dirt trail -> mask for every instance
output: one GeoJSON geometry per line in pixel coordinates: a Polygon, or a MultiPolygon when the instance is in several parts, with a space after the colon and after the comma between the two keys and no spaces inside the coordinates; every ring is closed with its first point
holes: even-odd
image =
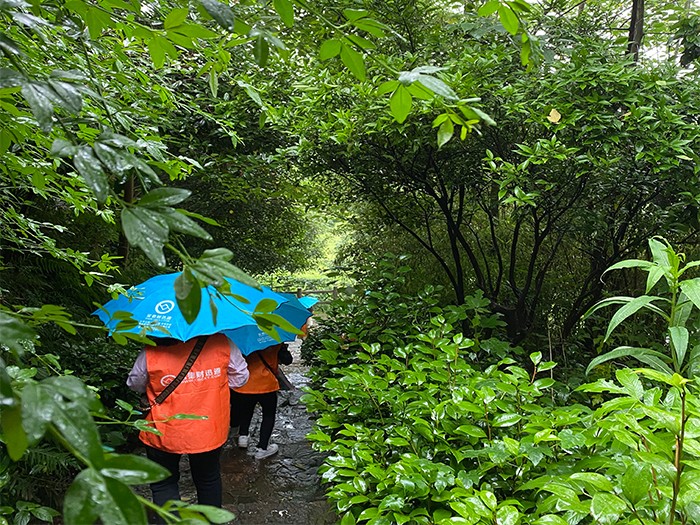
{"type": "MultiPolygon", "coordinates": [[[[272,457],[261,460],[254,459],[254,448],[239,449],[231,439],[224,447],[222,457],[223,499],[225,508],[235,513],[237,518],[231,523],[237,525],[330,525],[336,523],[337,517],[325,499],[317,470],[323,459],[319,453],[313,451],[305,436],[312,429],[312,421],[299,400],[303,392],[297,389],[290,392],[279,392],[277,416],[271,442],[279,444],[279,452],[272,457]]],[[[308,383],[307,370],[301,363],[298,346],[290,348],[294,357],[294,364],[282,368],[295,386],[300,387],[308,383]]],[[[197,501],[186,461],[182,463],[181,495],[184,500],[197,501]]],[[[253,446],[258,440],[260,411],[258,406],[251,427],[250,441],[253,446]]]]}

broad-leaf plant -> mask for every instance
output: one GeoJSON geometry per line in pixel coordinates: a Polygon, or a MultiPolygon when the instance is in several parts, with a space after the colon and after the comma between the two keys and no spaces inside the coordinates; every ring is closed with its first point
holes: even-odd
{"type": "Polygon", "coordinates": [[[595,310],[613,304],[623,304],[610,320],[608,335],[633,313],[645,309],[660,317],[666,327],[657,350],[621,348],[603,355],[591,362],[590,370],[603,363],[611,364],[610,376],[568,391],[554,363],[543,358],[543,352],[532,352],[527,359],[499,358],[493,341],[477,336],[468,339],[454,326],[459,317],[397,293],[387,305],[412,304],[416,319],[401,338],[390,325],[386,334],[368,316],[356,316],[337,328],[340,334],[369,334],[357,340],[340,337],[324,339],[325,350],[318,353],[322,376],[304,397],[310,410],[320,413],[312,438],[316,448],[329,454],[321,470],[329,498],[335,503],[343,524],[510,524],[565,525],[591,523],[700,523],[700,394],[693,369],[698,308],[695,279],[686,274],[699,264],[687,262],[662,239],[650,239],[652,261],[632,260],[617,264],[610,269],[637,267],[648,271],[647,294],[657,286],[659,295],[606,299],[595,310]],[[433,315],[426,323],[422,315],[427,310],[433,315]]]}

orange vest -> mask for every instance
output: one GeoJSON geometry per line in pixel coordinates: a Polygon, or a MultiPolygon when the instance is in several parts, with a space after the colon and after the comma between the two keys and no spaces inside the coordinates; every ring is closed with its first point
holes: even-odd
{"type": "MultiPolygon", "coordinates": [[[[221,334],[210,336],[189,372],[162,404],[153,406],[146,418],[162,435],[142,431],[139,436],[142,442],[156,449],[179,454],[206,452],[221,447],[227,438],[229,429],[229,406],[228,369],[231,349],[227,338],[221,334]],[[207,417],[207,419],[174,419],[162,421],[177,414],[194,414],[207,417]]],[[[146,347],[146,360],[148,376],[147,392],[148,400],[152,403],[155,398],[181,371],[196,342],[196,338],[171,346],[146,347]]]]}
{"type": "Polygon", "coordinates": [[[248,365],[249,377],[248,381],[244,386],[233,389],[237,392],[245,394],[258,394],[279,391],[279,383],[274,375],[265,365],[260,357],[262,356],[270,367],[276,371],[278,367],[278,354],[280,345],[275,345],[262,350],[254,352],[245,357],[248,365]]]}

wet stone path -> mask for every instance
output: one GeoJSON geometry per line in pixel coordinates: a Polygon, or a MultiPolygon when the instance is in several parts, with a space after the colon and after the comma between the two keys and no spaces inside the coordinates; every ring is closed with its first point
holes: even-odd
{"type": "MultiPolygon", "coordinates": [[[[271,442],[279,444],[279,453],[263,460],[256,460],[253,456],[259,432],[260,408],[257,407],[250,429],[250,448],[240,450],[231,437],[224,447],[221,460],[223,488],[223,507],[237,515],[231,525],[330,525],[337,522],[336,515],[326,500],[317,470],[323,459],[321,455],[313,450],[304,436],[311,431],[313,423],[299,399],[304,394],[298,388],[307,384],[306,369],[302,364],[298,348],[290,348],[295,362],[282,368],[290,380],[298,389],[279,392],[277,416],[271,442]]],[[[180,486],[182,500],[196,503],[196,495],[187,462],[183,457],[180,486]]]]}

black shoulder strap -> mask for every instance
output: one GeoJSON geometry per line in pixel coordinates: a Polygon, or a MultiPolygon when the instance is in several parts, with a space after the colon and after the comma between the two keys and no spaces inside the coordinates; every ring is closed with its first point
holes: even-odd
{"type": "Polygon", "coordinates": [[[196,360],[207,340],[209,336],[199,336],[197,341],[186,362],[179,374],[168,385],[154,400],[153,405],[159,405],[166,399],[185,377],[196,360]]]}

